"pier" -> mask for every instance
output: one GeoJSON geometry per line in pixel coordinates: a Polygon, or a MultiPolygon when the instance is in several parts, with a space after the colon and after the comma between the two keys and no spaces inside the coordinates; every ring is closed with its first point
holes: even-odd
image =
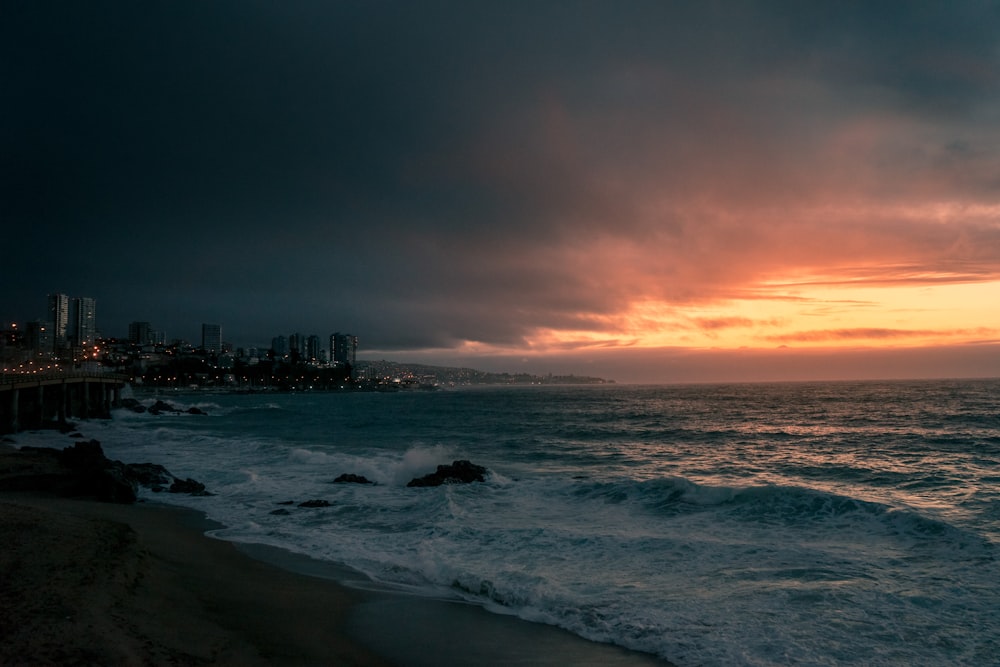
{"type": "Polygon", "coordinates": [[[110,408],[120,406],[122,389],[128,379],[122,375],[80,371],[32,374],[0,374],[0,434],[40,428],[51,425],[65,425],[68,419],[110,418],[110,408]]]}

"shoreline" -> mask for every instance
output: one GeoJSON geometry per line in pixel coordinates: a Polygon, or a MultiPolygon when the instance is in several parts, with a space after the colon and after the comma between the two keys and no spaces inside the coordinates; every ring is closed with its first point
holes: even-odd
{"type": "Polygon", "coordinates": [[[233,542],[235,548],[248,556],[307,577],[327,579],[362,596],[349,613],[346,626],[348,636],[398,665],[409,667],[432,667],[470,665],[503,667],[514,664],[562,667],[568,664],[598,667],[674,667],[671,663],[654,655],[630,650],[616,645],[591,641],[556,626],[525,620],[511,614],[495,613],[476,603],[454,598],[409,594],[374,582],[362,573],[341,564],[319,560],[270,545],[233,542]],[[394,637],[386,636],[389,627],[394,637]]]}
{"type": "Polygon", "coordinates": [[[14,665],[100,664],[111,665],[300,665],[333,664],[376,666],[391,664],[349,638],[343,629],[348,611],[361,597],[333,582],[303,577],[242,554],[229,543],[205,536],[199,528],[204,516],[191,510],[160,504],[123,505],[12,492],[0,494],[0,535],[16,547],[0,556],[7,583],[0,605],[6,620],[0,663],[14,665]]]}
{"type": "Polygon", "coordinates": [[[654,656],[587,640],[559,628],[491,612],[476,604],[345,585],[347,568],[267,545],[227,542],[204,533],[220,525],[196,510],[158,502],[124,505],[22,492],[4,492],[0,494],[0,537],[16,547],[0,556],[5,583],[0,629],[5,637],[0,663],[7,665],[55,665],[77,663],[120,665],[198,664],[227,665],[397,665],[409,667],[460,665],[581,665],[635,667],[671,664],[654,656]]]}

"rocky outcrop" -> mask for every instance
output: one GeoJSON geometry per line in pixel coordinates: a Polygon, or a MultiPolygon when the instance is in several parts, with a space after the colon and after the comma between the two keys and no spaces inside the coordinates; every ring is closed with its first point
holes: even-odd
{"type": "Polygon", "coordinates": [[[367,484],[373,484],[375,483],[363,476],[351,473],[344,473],[333,480],[333,483],[344,483],[367,484]]]}
{"type": "Polygon", "coordinates": [[[439,486],[445,484],[461,484],[475,482],[483,482],[488,471],[485,467],[474,464],[467,460],[457,460],[449,465],[438,465],[436,472],[411,480],[406,486],[411,487],[420,487],[439,486]]]}
{"type": "Polygon", "coordinates": [[[136,481],[130,477],[125,465],[119,461],[113,461],[106,458],[97,439],[84,442],[78,442],[62,450],[34,447],[25,447],[18,451],[27,458],[12,465],[21,469],[6,475],[0,473],[0,489],[49,492],[62,496],[77,496],[92,497],[102,501],[120,503],[131,503],[136,501],[138,488],[136,481]]]}
{"type": "Polygon", "coordinates": [[[147,411],[151,414],[158,415],[165,412],[180,413],[181,410],[161,400],[157,400],[147,411]]]}
{"type": "Polygon", "coordinates": [[[189,478],[182,480],[176,477],[168,489],[170,493],[182,493],[201,496],[210,495],[205,489],[205,485],[193,479],[189,478]]]}
{"type": "Polygon", "coordinates": [[[298,507],[305,508],[319,508],[332,506],[330,502],[322,499],[316,499],[303,502],[298,504],[298,507]]]}
{"type": "Polygon", "coordinates": [[[128,464],[106,458],[98,440],[91,440],[86,442],[78,442],[61,450],[41,447],[24,447],[19,450],[9,449],[0,453],[0,490],[45,492],[68,497],[91,497],[102,501],[118,503],[132,503],[136,501],[139,486],[161,491],[169,483],[171,491],[207,496],[204,485],[192,480],[178,480],[162,466],[150,463],[128,464]]]}
{"type": "Polygon", "coordinates": [[[194,415],[206,415],[207,413],[201,409],[193,406],[185,410],[158,399],[153,405],[147,408],[134,398],[126,398],[121,401],[122,408],[130,410],[137,413],[143,413],[148,412],[154,415],[159,415],[165,413],[181,414],[183,412],[194,415]]]}
{"type": "Polygon", "coordinates": [[[137,400],[133,398],[125,398],[121,400],[121,407],[137,413],[145,413],[147,409],[137,400]]]}
{"type": "Polygon", "coordinates": [[[127,464],[128,469],[140,485],[150,489],[155,492],[160,492],[166,490],[175,480],[174,476],[162,465],[150,463],[140,463],[136,464],[127,464]]]}

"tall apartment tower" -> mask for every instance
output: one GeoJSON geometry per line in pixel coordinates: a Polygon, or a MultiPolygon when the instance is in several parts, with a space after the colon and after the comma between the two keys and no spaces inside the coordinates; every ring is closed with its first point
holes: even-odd
{"type": "Polygon", "coordinates": [[[293,358],[297,358],[301,360],[304,355],[304,344],[305,340],[303,334],[297,332],[291,334],[288,339],[289,351],[293,358]]]}
{"type": "Polygon", "coordinates": [[[279,336],[272,338],[272,344],[271,348],[275,358],[281,358],[289,354],[289,350],[288,339],[284,336],[279,335],[279,336]]]}
{"type": "Polygon", "coordinates": [[[140,345],[147,345],[154,342],[154,332],[149,322],[134,321],[129,324],[129,342],[140,345]]]}
{"type": "Polygon", "coordinates": [[[52,336],[55,349],[59,350],[67,346],[67,335],[69,323],[70,305],[70,299],[66,294],[48,294],[48,320],[52,325],[52,336]]]}
{"type": "Polygon", "coordinates": [[[317,361],[320,357],[320,338],[315,335],[309,335],[306,341],[306,347],[305,358],[310,361],[317,361]]]}
{"type": "Polygon", "coordinates": [[[69,303],[69,316],[66,336],[70,343],[81,347],[93,344],[97,338],[96,313],[96,303],[93,298],[85,297],[73,297],[69,303]]]}
{"type": "Polygon", "coordinates": [[[202,347],[205,351],[217,354],[222,353],[222,343],[221,326],[217,324],[210,324],[202,323],[202,347]]]}
{"type": "Polygon", "coordinates": [[[338,332],[330,336],[330,353],[333,361],[349,365],[353,376],[354,369],[356,364],[356,353],[358,345],[358,338],[350,334],[343,334],[338,332]]]}
{"type": "Polygon", "coordinates": [[[51,357],[54,347],[54,338],[52,334],[53,327],[51,322],[37,321],[27,323],[27,329],[28,343],[30,348],[35,355],[41,357],[51,357]]]}

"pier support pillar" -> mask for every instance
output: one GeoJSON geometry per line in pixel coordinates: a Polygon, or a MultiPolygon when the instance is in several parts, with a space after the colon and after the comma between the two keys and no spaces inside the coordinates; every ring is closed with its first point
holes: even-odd
{"type": "Polygon", "coordinates": [[[45,386],[40,384],[38,385],[37,392],[37,405],[36,422],[38,426],[44,425],[46,416],[45,411],[45,386]]]}
{"type": "Polygon", "coordinates": [[[90,419],[90,383],[86,381],[81,383],[81,412],[80,417],[84,419],[90,419]]]}
{"type": "Polygon", "coordinates": [[[19,413],[19,389],[13,388],[10,393],[10,409],[9,432],[16,433],[19,428],[19,421],[18,417],[19,413]]]}
{"type": "Polygon", "coordinates": [[[66,382],[62,382],[58,387],[57,419],[60,424],[66,424],[68,411],[67,408],[69,402],[68,398],[69,392],[66,382]]]}

